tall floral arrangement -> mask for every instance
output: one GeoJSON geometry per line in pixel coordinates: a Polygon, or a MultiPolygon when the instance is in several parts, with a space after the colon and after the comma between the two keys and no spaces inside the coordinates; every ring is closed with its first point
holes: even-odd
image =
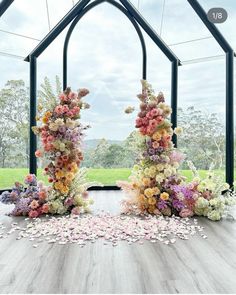
{"type": "Polygon", "coordinates": [[[194,174],[194,178],[192,182],[186,183],[185,178],[179,173],[178,169],[181,163],[184,159],[184,155],[175,148],[172,141],[172,137],[174,133],[180,135],[183,129],[178,127],[173,130],[169,118],[172,110],[165,102],[164,96],[161,92],[156,96],[150,84],[146,81],[142,79],[142,93],[138,95],[140,102],[140,111],[136,120],[136,126],[142,139],[141,150],[142,152],[137,160],[137,164],[133,167],[129,182],[118,182],[118,184],[130,197],[122,202],[123,208],[125,213],[129,213],[144,214],[148,213],[160,215],[161,214],[169,216],[173,214],[183,217],[193,216],[194,214],[206,216],[213,220],[219,220],[225,212],[226,206],[235,204],[235,200],[231,194],[223,197],[222,192],[230,188],[226,183],[218,184],[219,179],[209,176],[203,181],[196,174],[196,170],[192,164],[190,164],[192,170],[194,174]]]}
{"type": "Polygon", "coordinates": [[[86,180],[86,169],[79,169],[80,164],[83,159],[81,144],[83,136],[83,132],[89,126],[82,126],[79,120],[81,110],[89,108],[88,104],[81,99],[90,92],[86,89],[80,89],[77,93],[73,92],[68,87],[59,97],[59,103],[55,100],[45,111],[42,105],[38,106],[39,115],[37,119],[41,124],[32,128],[34,133],[40,137],[41,141],[42,147],[35,152],[36,157],[41,157],[48,161],[43,173],[47,175],[50,186],[48,187],[38,183],[35,175],[28,175],[24,182],[29,185],[26,190],[19,183],[13,190],[13,192],[6,192],[1,196],[1,200],[6,203],[14,203],[16,206],[12,213],[16,215],[28,215],[31,217],[37,217],[44,213],[61,214],[68,212],[75,214],[89,211],[89,205],[93,202],[88,197],[87,188],[96,183],[88,183],[86,180]],[[25,210],[20,210],[23,202],[25,210]]]}

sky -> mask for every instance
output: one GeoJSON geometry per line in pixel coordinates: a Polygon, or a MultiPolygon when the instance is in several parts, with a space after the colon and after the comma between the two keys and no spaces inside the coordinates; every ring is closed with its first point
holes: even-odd
{"type": "MultiPolygon", "coordinates": [[[[85,100],[91,104],[91,109],[82,112],[82,121],[92,126],[87,133],[87,138],[125,139],[134,128],[135,112],[129,116],[123,112],[128,105],[134,106],[138,111],[138,100],[135,95],[141,90],[142,54],[139,39],[128,19],[119,11],[107,3],[103,3],[85,15],[76,27],[70,40],[68,54],[68,85],[74,90],[83,87],[89,88],[90,93],[85,100]]],[[[146,19],[179,58],[182,62],[209,56],[223,55],[223,51],[213,38],[177,45],[172,45],[181,42],[211,36],[186,0],[165,0],[162,26],[161,19],[163,8],[163,0],[139,0],[139,10],[146,19]]],[[[225,122],[225,60],[223,59],[198,63],[185,64],[179,68],[179,107],[186,108],[191,105],[208,113],[218,113],[222,121],[225,122]]],[[[15,0],[13,4],[0,20],[0,47],[0,51],[23,57],[27,56],[30,52],[49,31],[49,27],[45,0],[15,0]],[[33,40],[5,33],[1,30],[9,31],[19,34],[33,37],[38,40],[33,40]]],[[[170,102],[171,70],[170,62],[155,45],[144,32],[147,49],[148,66],[147,79],[153,86],[157,93],[160,91],[164,92],[167,102],[170,102]]],[[[54,84],[54,78],[56,74],[62,79],[62,53],[66,29],[45,51],[38,60],[38,89],[46,75],[54,84]]],[[[232,0],[198,0],[206,11],[213,7],[224,7],[229,14],[226,23],[216,25],[235,50],[236,48],[236,2],[232,0]]],[[[1,70],[0,75],[0,84],[1,88],[9,79],[23,79],[29,86],[29,64],[20,59],[0,55],[1,70]]],[[[48,0],[48,4],[51,28],[65,15],[76,1],[64,0],[48,0]]],[[[132,0],[133,4],[138,8],[138,0],[132,0]]]]}

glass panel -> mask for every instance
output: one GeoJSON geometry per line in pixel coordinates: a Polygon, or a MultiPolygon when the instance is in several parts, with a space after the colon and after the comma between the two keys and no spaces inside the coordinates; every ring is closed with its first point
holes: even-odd
{"type": "Polygon", "coordinates": [[[21,181],[27,170],[28,164],[28,150],[29,152],[28,138],[29,122],[28,118],[29,113],[28,84],[28,64],[14,58],[14,62],[10,59],[6,57],[0,57],[1,68],[6,70],[1,71],[0,110],[0,186],[0,190],[6,188],[11,188],[15,181],[21,181]]]}

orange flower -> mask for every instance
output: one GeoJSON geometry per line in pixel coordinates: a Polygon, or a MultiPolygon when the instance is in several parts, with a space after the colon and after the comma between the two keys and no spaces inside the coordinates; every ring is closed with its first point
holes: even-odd
{"type": "Polygon", "coordinates": [[[155,205],[156,203],[156,199],[153,197],[149,198],[148,199],[148,203],[151,205],[155,205]]]}

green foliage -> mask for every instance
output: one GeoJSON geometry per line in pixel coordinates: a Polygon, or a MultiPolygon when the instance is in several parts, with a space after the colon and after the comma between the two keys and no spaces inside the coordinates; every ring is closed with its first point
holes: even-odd
{"type": "MultiPolygon", "coordinates": [[[[90,168],[87,175],[89,182],[97,182],[101,183],[105,185],[115,185],[117,180],[127,180],[132,170],[128,168],[113,168],[109,169],[99,168],[98,169],[90,168]]],[[[0,168],[0,189],[4,189],[12,187],[12,186],[16,180],[22,182],[23,182],[25,176],[28,172],[28,168],[6,168],[4,169],[0,168]]],[[[182,170],[181,173],[186,177],[189,182],[192,178],[192,174],[191,170],[182,170]]],[[[42,175],[42,169],[38,169],[38,179],[47,182],[47,178],[42,175]]],[[[200,170],[199,173],[201,178],[206,177],[207,170],[200,170]]],[[[216,175],[223,175],[225,171],[220,170],[216,171],[216,175]]]]}

